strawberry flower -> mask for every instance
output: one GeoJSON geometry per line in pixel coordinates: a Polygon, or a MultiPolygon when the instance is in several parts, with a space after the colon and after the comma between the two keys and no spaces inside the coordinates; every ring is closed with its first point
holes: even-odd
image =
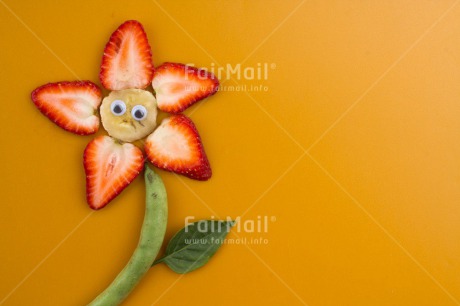
{"type": "Polygon", "coordinates": [[[154,68],[152,61],[152,51],[142,25],[137,21],[130,20],[124,23],[112,34],[104,50],[99,78],[103,87],[112,91],[103,100],[101,89],[91,81],[78,81],[50,83],[39,87],[33,91],[31,97],[33,102],[41,112],[57,125],[70,132],[80,135],[95,134],[98,130],[101,122],[109,136],[100,136],[90,141],[84,152],[84,165],[86,176],[87,202],[92,209],[99,209],[104,207],[135,179],[142,169],[146,159],[159,168],[177,173],[196,180],[207,180],[212,176],[212,172],[198,132],[192,120],[180,113],[191,105],[215,93],[220,85],[217,79],[211,72],[177,63],[166,63],[154,68]],[[157,109],[172,114],[157,126],[157,109]],[[144,147],[145,155],[138,147],[130,143],[145,138],[144,147]],[[152,84],[153,92],[146,90],[152,84]]]}

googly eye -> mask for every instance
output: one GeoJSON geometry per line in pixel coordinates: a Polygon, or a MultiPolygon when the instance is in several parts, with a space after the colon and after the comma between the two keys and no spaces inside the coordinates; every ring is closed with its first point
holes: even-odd
{"type": "Polygon", "coordinates": [[[147,109],[142,105],[135,105],[132,109],[131,114],[134,119],[138,121],[145,119],[147,116],[147,109]]]}
{"type": "Polygon", "coordinates": [[[119,116],[123,115],[126,111],[126,104],[121,100],[116,100],[111,103],[111,111],[115,116],[119,116]]]}

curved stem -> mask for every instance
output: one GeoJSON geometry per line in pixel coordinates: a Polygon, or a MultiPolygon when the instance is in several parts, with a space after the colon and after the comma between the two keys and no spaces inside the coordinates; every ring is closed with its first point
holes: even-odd
{"type": "Polygon", "coordinates": [[[88,306],[107,306],[118,305],[124,300],[150,268],[161,247],[165,235],[167,220],[167,199],[165,187],[160,177],[156,174],[146,165],[145,170],[146,194],[146,207],[144,220],[138,245],[128,263],[111,284],[94,300],[88,306]]]}

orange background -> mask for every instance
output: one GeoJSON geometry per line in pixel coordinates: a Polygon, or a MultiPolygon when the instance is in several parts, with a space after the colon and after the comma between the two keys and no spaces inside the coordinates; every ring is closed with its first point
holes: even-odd
{"type": "Polygon", "coordinates": [[[212,1],[65,1],[22,1],[0,0],[1,72],[1,136],[0,305],[85,305],[110,283],[129,258],[136,245],[143,216],[144,188],[140,177],[105,209],[93,213],[86,204],[82,152],[92,136],[80,137],[61,130],[42,116],[29,100],[31,90],[50,81],[88,79],[97,82],[102,50],[111,33],[125,20],[136,19],[143,23],[152,46],[155,65],[168,61],[191,63],[208,68],[213,64],[253,67],[262,62],[271,64],[267,80],[227,80],[224,85],[267,85],[268,92],[222,92],[185,111],[199,127],[215,176],[205,184],[160,171],[168,190],[170,211],[167,239],[184,226],[185,216],[255,219],[259,216],[270,216],[269,233],[230,233],[229,238],[268,238],[268,245],[224,245],[207,266],[182,277],[162,265],[153,268],[126,301],[125,305],[412,305],[460,305],[460,6],[457,1],[212,1]]]}

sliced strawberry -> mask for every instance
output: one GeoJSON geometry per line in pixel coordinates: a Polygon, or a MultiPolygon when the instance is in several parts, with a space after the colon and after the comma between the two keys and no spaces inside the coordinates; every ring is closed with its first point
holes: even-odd
{"type": "Polygon", "coordinates": [[[108,136],[99,136],[91,141],[87,146],[84,152],[84,165],[86,176],[87,200],[90,207],[96,210],[102,208],[122,191],[126,187],[132,182],[142,169],[144,162],[142,151],[135,146],[129,143],[122,144],[108,136]]]}
{"type": "Polygon", "coordinates": [[[165,170],[174,172],[196,180],[207,180],[213,175],[199,135],[195,126],[189,118],[181,114],[172,116],[163,120],[159,127],[146,139],[145,149],[148,159],[156,166],[165,170]]]}
{"type": "Polygon", "coordinates": [[[205,70],[183,64],[169,63],[165,63],[156,68],[152,84],[156,94],[158,108],[163,111],[176,114],[181,112],[193,104],[213,94],[218,90],[219,82],[217,78],[212,73],[205,70]]]}
{"type": "Polygon", "coordinates": [[[148,86],[152,80],[154,71],[154,67],[152,63],[152,55],[151,48],[148,42],[147,36],[142,25],[137,21],[131,20],[123,23],[111,36],[109,41],[105,46],[100,73],[100,79],[103,86],[108,89],[113,90],[119,90],[131,88],[144,88],[148,86]]]}
{"type": "Polygon", "coordinates": [[[73,82],[66,82],[50,83],[37,88],[32,92],[31,97],[33,102],[41,112],[56,124],[66,130],[81,135],[86,135],[94,133],[99,129],[99,120],[96,111],[101,102],[101,91],[97,85],[89,81],[75,81],[73,82]]]}

